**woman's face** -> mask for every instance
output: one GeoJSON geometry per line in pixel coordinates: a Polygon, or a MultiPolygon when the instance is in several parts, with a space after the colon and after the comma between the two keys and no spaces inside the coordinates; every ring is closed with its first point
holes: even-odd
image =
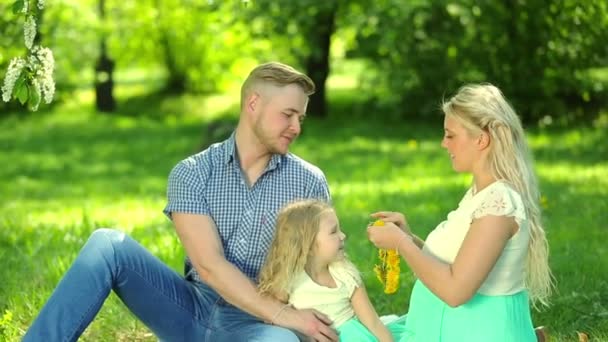
{"type": "Polygon", "coordinates": [[[446,149],[452,162],[453,169],[458,172],[471,172],[479,153],[478,146],[478,138],[472,136],[458,120],[452,116],[446,115],[444,119],[444,131],[445,131],[441,146],[446,149]]]}

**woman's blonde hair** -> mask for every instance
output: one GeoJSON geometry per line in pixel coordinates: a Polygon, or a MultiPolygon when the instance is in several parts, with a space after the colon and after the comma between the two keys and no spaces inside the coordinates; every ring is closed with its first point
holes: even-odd
{"type": "Polygon", "coordinates": [[[499,180],[507,181],[521,194],[527,217],[529,218],[530,236],[526,269],[526,285],[529,291],[531,300],[536,308],[538,303],[548,306],[548,301],[554,286],[551,272],[548,262],[548,244],[541,220],[540,197],[537,179],[533,170],[533,163],[522,125],[518,116],[498,88],[490,84],[465,85],[459,89],[458,93],[442,105],[442,109],[446,116],[452,116],[461,123],[470,134],[474,135],[486,131],[490,136],[490,149],[488,155],[489,164],[494,177],[499,180]]]}
{"type": "Polygon", "coordinates": [[[319,200],[301,200],[287,205],[278,213],[274,238],[266,258],[265,262],[260,271],[259,276],[258,288],[261,294],[275,297],[282,301],[287,302],[293,276],[300,274],[304,269],[314,245],[320,225],[320,221],[323,214],[333,211],[332,207],[327,203],[319,200]]]}

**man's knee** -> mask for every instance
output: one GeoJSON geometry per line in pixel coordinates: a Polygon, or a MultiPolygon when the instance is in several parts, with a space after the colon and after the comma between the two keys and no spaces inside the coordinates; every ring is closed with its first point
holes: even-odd
{"type": "Polygon", "coordinates": [[[299,342],[300,340],[296,334],[292,331],[286,328],[279,327],[275,327],[277,328],[276,335],[272,338],[267,339],[266,341],[282,341],[295,342],[299,342]]]}
{"type": "Polygon", "coordinates": [[[253,336],[247,341],[264,342],[271,342],[275,341],[288,342],[299,342],[301,341],[297,334],[293,331],[282,327],[270,325],[264,325],[264,327],[260,329],[255,329],[257,330],[254,336],[253,336]]]}
{"type": "Polygon", "coordinates": [[[87,243],[89,246],[96,250],[103,251],[109,251],[114,252],[120,248],[120,242],[124,240],[126,236],[123,232],[115,229],[103,228],[97,229],[91,234],[87,243]]]}

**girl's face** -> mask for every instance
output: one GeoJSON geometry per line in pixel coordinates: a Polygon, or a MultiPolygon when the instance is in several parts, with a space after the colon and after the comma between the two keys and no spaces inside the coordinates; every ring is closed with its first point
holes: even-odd
{"type": "Polygon", "coordinates": [[[344,242],[346,235],[341,230],[339,226],[339,221],[334,211],[332,210],[325,213],[321,216],[319,230],[316,237],[315,245],[313,249],[313,253],[314,258],[317,263],[329,264],[344,257],[344,242]]]}

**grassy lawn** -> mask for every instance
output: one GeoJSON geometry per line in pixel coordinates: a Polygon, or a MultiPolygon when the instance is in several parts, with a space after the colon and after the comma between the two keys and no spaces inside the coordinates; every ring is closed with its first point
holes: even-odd
{"type": "MultiPolygon", "coordinates": [[[[156,255],[178,271],[182,269],[183,251],[168,220],[160,213],[165,203],[166,177],[175,163],[196,151],[205,139],[206,126],[217,120],[234,120],[235,103],[220,97],[204,99],[184,97],[177,99],[155,99],[131,100],[117,115],[107,116],[92,113],[86,99],[57,107],[51,113],[13,116],[0,120],[0,183],[0,320],[0,340],[19,340],[91,232],[98,227],[116,227],[128,232],[156,255]],[[136,117],[136,113],[147,113],[148,117],[136,117]]],[[[291,150],[321,167],[327,175],[336,207],[348,236],[347,251],[363,273],[373,301],[381,314],[406,312],[414,275],[403,265],[401,287],[396,295],[384,296],[372,272],[375,254],[364,233],[369,213],[381,209],[405,211],[415,232],[424,237],[458,202],[469,184],[470,177],[453,173],[446,154],[439,145],[442,134],[442,122],[383,122],[371,113],[350,118],[346,107],[337,107],[341,100],[336,98],[334,110],[341,111],[342,120],[333,118],[323,121],[308,118],[302,135],[291,150]]],[[[551,249],[551,264],[559,286],[551,307],[533,314],[535,325],[547,325],[553,335],[552,341],[574,341],[579,330],[588,333],[593,341],[608,341],[608,248],[605,243],[608,217],[608,146],[605,127],[580,129],[531,130],[530,136],[542,189],[545,218],[551,249]]],[[[83,337],[82,341],[154,341],[154,336],[128,312],[112,294],[103,309],[83,337]]]]}

